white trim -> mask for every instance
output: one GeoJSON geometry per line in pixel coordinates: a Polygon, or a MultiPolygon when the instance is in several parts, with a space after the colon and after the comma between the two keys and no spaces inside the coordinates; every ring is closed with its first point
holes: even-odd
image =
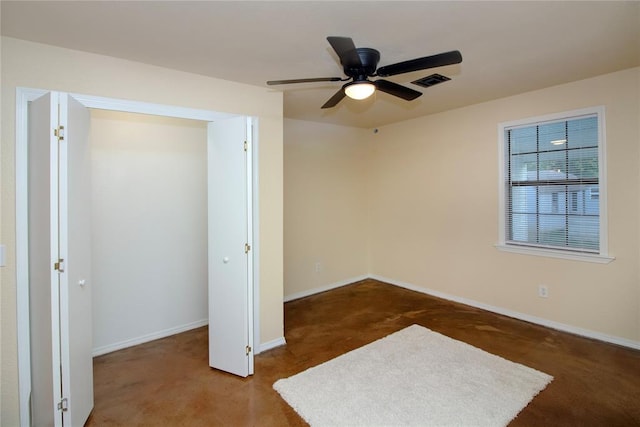
{"type": "Polygon", "coordinates": [[[340,281],[330,284],[299,292],[285,296],[283,300],[284,302],[288,302],[306,297],[331,290],[358,282],[366,279],[371,277],[367,275],[363,275],[352,278],[340,281]]]}
{"type": "Polygon", "coordinates": [[[540,124],[549,123],[557,121],[563,121],[569,118],[576,118],[580,116],[590,116],[594,114],[604,114],[604,106],[595,106],[572,110],[552,113],[544,115],[524,118],[499,123],[499,127],[505,128],[506,127],[513,128],[530,126],[534,124],[540,124]]]}
{"type": "Polygon", "coordinates": [[[92,349],[92,356],[94,357],[99,356],[119,350],[145,343],[170,336],[208,325],[208,319],[204,319],[183,325],[155,332],[134,338],[103,346],[92,349]]]}
{"type": "Polygon", "coordinates": [[[608,251],[608,226],[606,155],[605,106],[596,106],[517,120],[498,123],[498,210],[498,242],[495,246],[502,251],[520,254],[558,258],[579,261],[606,263],[613,261],[616,257],[611,257],[608,251]],[[583,254],[566,250],[537,248],[508,244],[506,238],[506,229],[505,160],[505,129],[570,119],[582,116],[589,116],[596,115],[598,123],[599,186],[600,190],[599,209],[599,254],[583,254]]]}
{"type": "Polygon", "coordinates": [[[615,260],[615,257],[605,256],[595,254],[574,252],[532,247],[528,247],[515,245],[497,244],[495,246],[499,251],[521,254],[546,257],[588,262],[604,264],[607,264],[615,260]]]}
{"type": "Polygon", "coordinates": [[[159,104],[153,104],[145,102],[133,101],[111,98],[71,93],[70,95],[88,108],[92,108],[124,112],[146,114],[178,118],[206,121],[216,121],[238,116],[240,115],[197,109],[159,104]]]}
{"type": "Polygon", "coordinates": [[[553,329],[609,343],[640,350],[640,341],[631,340],[565,324],[530,315],[495,306],[490,305],[466,298],[460,297],[401,281],[374,274],[362,276],[350,280],[338,282],[332,285],[320,287],[290,295],[285,297],[284,302],[290,301],[324,292],[336,288],[349,285],[367,279],[374,279],[395,286],[443,299],[470,306],[520,320],[536,324],[553,329]]]}
{"type": "Polygon", "coordinates": [[[253,143],[251,148],[253,173],[252,176],[252,193],[253,197],[252,204],[253,213],[252,215],[253,221],[252,236],[252,259],[254,272],[253,277],[253,343],[260,343],[260,304],[256,303],[260,300],[260,275],[256,273],[260,271],[260,241],[259,237],[260,233],[259,186],[259,142],[259,121],[257,117],[252,117],[252,125],[251,130],[253,143]]]}
{"type": "MultiPolygon", "coordinates": [[[[251,249],[254,249],[253,236],[253,218],[254,214],[253,205],[253,152],[254,136],[252,130],[253,119],[250,117],[245,117],[245,136],[246,152],[245,157],[246,171],[246,215],[247,243],[251,249]]],[[[247,346],[250,348],[255,348],[254,339],[254,318],[255,306],[253,302],[254,278],[253,262],[254,258],[252,254],[247,257],[247,322],[248,333],[247,340],[247,346]]],[[[248,375],[254,375],[254,357],[248,357],[248,375]]]]}
{"type": "Polygon", "coordinates": [[[30,424],[31,371],[30,340],[29,292],[28,286],[29,282],[28,221],[28,170],[26,166],[28,162],[28,102],[33,101],[49,91],[33,89],[18,88],[16,92],[16,145],[15,149],[16,199],[16,286],[18,360],[19,404],[19,411],[22,427],[30,424]]]}
{"type": "Polygon", "coordinates": [[[604,106],[593,108],[597,113],[598,121],[599,143],[598,147],[599,163],[599,204],[600,226],[599,232],[600,244],[600,255],[604,257],[609,256],[608,237],[608,195],[607,180],[606,137],[605,110],[604,106]]]}
{"type": "Polygon", "coordinates": [[[259,345],[258,351],[254,353],[256,355],[261,353],[281,346],[286,345],[286,341],[284,337],[280,337],[278,338],[259,345]]]}
{"type": "Polygon", "coordinates": [[[370,278],[386,283],[428,295],[470,306],[539,325],[553,329],[609,343],[640,350],[640,341],[631,340],[569,325],[530,315],[495,306],[490,305],[469,299],[455,296],[445,293],[422,287],[412,284],[376,275],[371,275],[370,278]]]}

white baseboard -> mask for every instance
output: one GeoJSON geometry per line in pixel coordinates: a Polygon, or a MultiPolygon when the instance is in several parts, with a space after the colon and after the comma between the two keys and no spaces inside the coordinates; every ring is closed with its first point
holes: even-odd
{"type": "MultiPolygon", "coordinates": [[[[92,356],[94,357],[106,354],[115,351],[130,347],[184,332],[197,328],[208,325],[208,319],[202,319],[202,320],[156,332],[116,343],[92,349],[92,356]]],[[[258,347],[256,354],[287,344],[284,336],[265,343],[261,343],[258,347]]]]}
{"type": "Polygon", "coordinates": [[[259,354],[265,351],[267,351],[280,346],[286,345],[286,341],[284,337],[279,337],[279,338],[269,341],[265,343],[262,343],[259,345],[258,352],[253,354],[259,354]]]}
{"type": "Polygon", "coordinates": [[[159,331],[149,334],[100,347],[94,348],[92,351],[92,356],[94,357],[106,354],[115,351],[130,347],[158,339],[167,337],[176,334],[207,325],[208,325],[208,319],[202,319],[202,320],[179,326],[159,331]]]}
{"type": "Polygon", "coordinates": [[[285,295],[284,302],[289,302],[298,299],[313,295],[334,289],[344,286],[352,284],[359,281],[364,280],[371,277],[367,275],[363,275],[352,278],[344,280],[327,285],[288,295],[285,295]]]}
{"type": "MultiPolygon", "coordinates": [[[[327,285],[285,296],[284,303],[344,286],[370,278],[393,285],[428,295],[463,304],[554,329],[622,346],[640,350],[640,342],[606,334],[561,323],[495,306],[490,305],[473,300],[452,295],[427,288],[377,275],[364,275],[327,285]]],[[[208,324],[208,318],[198,321],[112,344],[92,349],[92,356],[98,356],[133,346],[197,328],[208,324]]],[[[260,344],[256,354],[287,344],[284,336],[279,338],[260,344]]]]}
{"type": "Polygon", "coordinates": [[[414,291],[470,306],[543,326],[553,329],[570,333],[581,336],[622,346],[640,350],[640,342],[606,334],[561,323],[495,306],[482,303],[477,301],[448,294],[396,280],[376,275],[370,275],[369,277],[376,280],[414,291]]]}

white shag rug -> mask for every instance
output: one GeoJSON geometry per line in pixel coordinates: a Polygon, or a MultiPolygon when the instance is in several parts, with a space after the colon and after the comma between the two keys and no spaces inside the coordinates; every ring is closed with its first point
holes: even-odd
{"type": "Polygon", "coordinates": [[[470,345],[447,337],[418,325],[413,325],[400,331],[288,378],[278,380],[273,386],[296,412],[312,426],[506,426],[554,377],[491,354],[470,345]]]}

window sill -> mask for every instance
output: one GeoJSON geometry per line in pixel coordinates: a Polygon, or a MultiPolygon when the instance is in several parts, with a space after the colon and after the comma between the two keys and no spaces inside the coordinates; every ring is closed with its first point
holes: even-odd
{"type": "Polygon", "coordinates": [[[578,261],[589,262],[594,263],[607,264],[615,260],[615,257],[610,257],[597,254],[580,253],[554,250],[548,249],[529,247],[501,244],[496,244],[495,247],[501,251],[520,254],[555,258],[578,261]]]}

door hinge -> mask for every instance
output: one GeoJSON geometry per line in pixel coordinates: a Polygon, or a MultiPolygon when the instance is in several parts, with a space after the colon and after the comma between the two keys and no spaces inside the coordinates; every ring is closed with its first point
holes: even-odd
{"type": "Polygon", "coordinates": [[[248,142],[246,141],[244,141],[244,151],[246,152],[248,149],[248,142]]]}
{"type": "Polygon", "coordinates": [[[249,355],[251,353],[252,349],[250,346],[246,346],[246,355],[249,355]]]}
{"type": "Polygon", "coordinates": [[[247,253],[251,250],[251,246],[247,243],[245,245],[245,253],[247,253]]]}
{"type": "Polygon", "coordinates": [[[64,411],[63,412],[68,410],[68,400],[67,398],[63,398],[57,405],[57,409],[60,411],[64,411]]]}
{"type": "Polygon", "coordinates": [[[54,134],[58,139],[58,141],[64,140],[64,126],[58,126],[58,127],[54,129],[54,134]]]}
{"type": "Polygon", "coordinates": [[[64,272],[64,259],[59,259],[58,261],[54,263],[54,270],[55,270],[61,273],[64,272]]]}

